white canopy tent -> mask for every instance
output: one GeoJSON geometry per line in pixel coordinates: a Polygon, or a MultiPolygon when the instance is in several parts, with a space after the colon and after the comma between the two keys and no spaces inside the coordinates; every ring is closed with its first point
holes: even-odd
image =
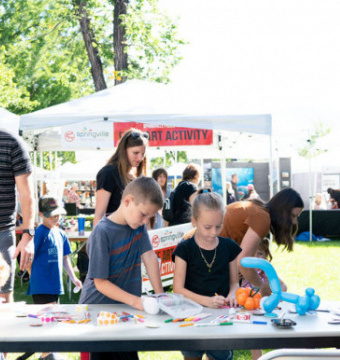
{"type": "MultiPolygon", "coordinates": [[[[265,135],[270,137],[268,152],[270,160],[270,171],[272,175],[272,120],[270,114],[259,114],[252,112],[248,114],[241,114],[229,105],[221,94],[211,93],[203,89],[194,95],[195,102],[188,102],[187,89],[180,89],[167,85],[133,80],[109,89],[98,92],[91,95],[31,113],[20,117],[20,130],[25,140],[29,142],[36,151],[68,150],[62,147],[60,128],[65,125],[76,124],[97,124],[111,122],[136,122],[143,123],[147,126],[170,126],[190,128],[210,129],[220,132],[227,131],[265,135]]],[[[219,144],[220,154],[223,162],[226,154],[223,148],[223,136],[219,144]]],[[[222,176],[225,169],[225,163],[222,167],[222,176]]]]}
{"type": "Polygon", "coordinates": [[[18,135],[19,127],[19,116],[6,110],[7,109],[0,108],[0,128],[1,128],[12,133],[16,135],[18,135]]]}
{"type": "Polygon", "coordinates": [[[24,131],[41,130],[69,124],[82,123],[88,121],[140,122],[152,125],[163,125],[207,129],[237,131],[270,135],[272,131],[271,115],[265,114],[230,115],[230,108],[226,104],[212,98],[206,93],[198,93],[194,103],[188,103],[185,92],[171,86],[134,80],[109,89],[104,90],[91,95],[21,116],[20,121],[20,130],[24,131]]]}

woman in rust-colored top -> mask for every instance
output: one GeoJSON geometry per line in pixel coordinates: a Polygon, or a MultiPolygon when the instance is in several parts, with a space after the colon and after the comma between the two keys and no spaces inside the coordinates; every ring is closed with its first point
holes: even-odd
{"type": "Polygon", "coordinates": [[[267,204],[257,200],[237,202],[231,204],[226,207],[227,210],[224,218],[222,231],[220,236],[224,237],[228,237],[234,240],[241,246],[242,250],[238,257],[238,268],[244,278],[254,286],[259,287],[263,296],[270,295],[271,292],[269,284],[262,281],[258,275],[255,269],[242,267],[240,262],[243,257],[254,257],[261,240],[270,232],[273,234],[273,239],[278,245],[282,245],[289,251],[293,250],[294,237],[297,230],[297,219],[303,209],[304,205],[303,201],[298,193],[290,187],[282,190],[273,196],[267,204]]]}

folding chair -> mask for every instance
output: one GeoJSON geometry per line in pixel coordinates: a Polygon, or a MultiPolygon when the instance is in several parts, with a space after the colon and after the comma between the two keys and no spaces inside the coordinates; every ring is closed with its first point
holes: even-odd
{"type": "Polygon", "coordinates": [[[323,360],[336,359],[340,359],[340,350],[316,349],[282,349],[278,350],[275,350],[265,354],[260,357],[259,360],[305,360],[314,359],[323,360]]]}

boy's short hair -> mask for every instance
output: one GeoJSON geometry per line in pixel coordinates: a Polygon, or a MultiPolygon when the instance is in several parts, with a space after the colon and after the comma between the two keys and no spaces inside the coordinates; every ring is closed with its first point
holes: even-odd
{"type": "Polygon", "coordinates": [[[56,198],[50,195],[43,195],[39,200],[38,209],[39,207],[39,212],[41,212],[42,213],[44,217],[48,218],[57,215],[66,215],[66,211],[65,210],[58,202],[56,198]]]}
{"type": "Polygon", "coordinates": [[[137,178],[128,184],[123,191],[122,198],[126,197],[128,195],[132,195],[137,205],[138,203],[145,202],[150,202],[155,205],[160,209],[163,207],[163,201],[164,203],[163,194],[160,185],[153,178],[149,177],[142,176],[137,178]]]}

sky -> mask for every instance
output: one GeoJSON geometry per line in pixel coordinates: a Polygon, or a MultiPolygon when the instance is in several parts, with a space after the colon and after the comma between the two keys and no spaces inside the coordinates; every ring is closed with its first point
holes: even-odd
{"type": "Polygon", "coordinates": [[[216,94],[224,101],[232,113],[272,113],[275,139],[278,144],[294,149],[298,146],[303,146],[314,128],[314,123],[322,123],[334,134],[338,134],[340,113],[340,1],[334,0],[161,0],[161,5],[173,16],[179,16],[179,32],[189,43],[183,51],[184,59],[171,75],[171,82],[193,89],[201,87],[216,94]]]}

